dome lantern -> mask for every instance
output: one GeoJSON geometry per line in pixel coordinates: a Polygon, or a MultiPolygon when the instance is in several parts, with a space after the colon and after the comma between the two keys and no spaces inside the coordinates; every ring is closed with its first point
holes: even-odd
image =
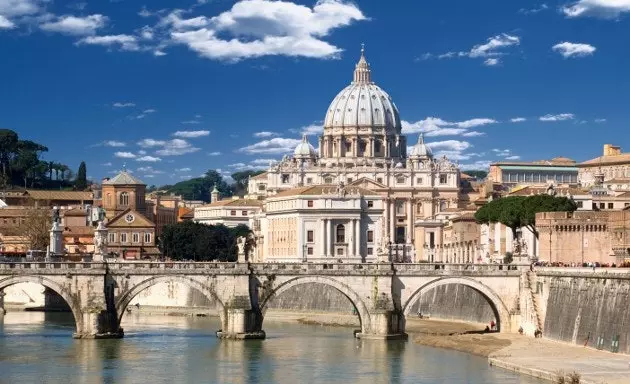
{"type": "Polygon", "coordinates": [[[354,74],[354,79],[353,84],[372,84],[371,77],[371,71],[368,63],[366,59],[364,54],[365,50],[364,48],[364,44],[362,44],[361,49],[361,56],[358,62],[355,67],[354,74]]]}
{"type": "Polygon", "coordinates": [[[419,135],[417,144],[413,147],[411,151],[410,158],[419,159],[417,158],[423,159],[427,159],[432,158],[432,151],[424,142],[423,132],[419,134],[419,135]]]}

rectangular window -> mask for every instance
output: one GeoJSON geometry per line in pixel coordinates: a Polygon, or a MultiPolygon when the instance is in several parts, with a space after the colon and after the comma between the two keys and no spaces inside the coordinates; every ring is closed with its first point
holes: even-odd
{"type": "Polygon", "coordinates": [[[381,184],[383,183],[383,179],[381,178],[377,178],[377,182],[381,184]]]}
{"type": "Polygon", "coordinates": [[[144,234],[144,243],[151,243],[151,233],[148,232],[144,234]]]}
{"type": "Polygon", "coordinates": [[[367,242],[372,243],[374,240],[374,231],[372,230],[368,230],[367,233],[367,242]]]}
{"type": "Polygon", "coordinates": [[[236,211],[234,210],[233,209],[230,213],[231,216],[236,216],[236,211]]]}
{"type": "Polygon", "coordinates": [[[312,230],[308,230],[307,233],[307,242],[311,243],[314,242],[314,231],[312,230]]]}
{"type": "Polygon", "coordinates": [[[114,233],[109,233],[108,236],[108,242],[111,243],[115,243],[116,241],[116,234],[114,233]]]}
{"type": "Polygon", "coordinates": [[[421,178],[417,178],[416,182],[418,185],[422,185],[423,183],[423,179],[421,178]]]}
{"type": "Polygon", "coordinates": [[[369,247],[368,249],[367,247],[367,255],[373,255],[373,248],[369,247]]]}
{"type": "Polygon", "coordinates": [[[447,175],[445,174],[440,174],[439,176],[439,180],[440,184],[446,184],[447,182],[447,175]]]}
{"type": "Polygon", "coordinates": [[[613,203],[608,203],[608,209],[613,209],[614,205],[613,203]]]}
{"type": "Polygon", "coordinates": [[[123,243],[127,243],[127,233],[121,233],[120,236],[120,242],[123,243]]]}
{"type": "Polygon", "coordinates": [[[369,208],[373,208],[374,204],[374,201],[370,200],[371,201],[367,201],[367,207],[369,208]]]}
{"type": "Polygon", "coordinates": [[[290,175],[288,174],[282,174],[282,183],[285,184],[289,183],[289,181],[290,175]]]}
{"type": "Polygon", "coordinates": [[[347,183],[352,183],[353,179],[354,178],[347,178],[347,183]]]}
{"type": "Polygon", "coordinates": [[[578,208],[583,208],[583,202],[581,201],[579,201],[576,203],[578,208]]]}
{"type": "Polygon", "coordinates": [[[139,243],[140,241],[140,234],[138,233],[133,233],[132,236],[132,242],[135,243],[139,243]]]}
{"type": "Polygon", "coordinates": [[[405,178],[403,177],[398,177],[396,180],[397,184],[404,184],[405,182],[405,178]]]}
{"type": "Polygon", "coordinates": [[[311,208],[314,206],[314,201],[310,200],[307,201],[307,205],[310,209],[311,208]]]}
{"type": "Polygon", "coordinates": [[[309,185],[313,183],[313,182],[312,178],[307,178],[306,180],[306,184],[310,184],[309,185]]]}
{"type": "Polygon", "coordinates": [[[242,211],[242,216],[247,216],[247,211],[242,211]]]}
{"type": "Polygon", "coordinates": [[[630,203],[624,203],[624,207],[626,207],[630,206],[630,203]]]}
{"type": "Polygon", "coordinates": [[[265,184],[259,184],[258,186],[258,190],[260,191],[264,191],[266,188],[265,184]]]}
{"type": "Polygon", "coordinates": [[[307,250],[307,255],[313,255],[313,247],[308,247],[307,250]]]}
{"type": "Polygon", "coordinates": [[[324,184],[333,184],[333,179],[330,177],[326,177],[328,178],[324,178],[324,184]]]}
{"type": "Polygon", "coordinates": [[[596,203],[592,203],[592,207],[595,211],[597,208],[597,204],[596,203]]]}
{"type": "Polygon", "coordinates": [[[605,209],[605,203],[600,203],[600,209],[605,209]]]}
{"type": "Polygon", "coordinates": [[[338,248],[337,251],[337,255],[343,255],[344,253],[344,249],[342,248],[338,248]]]}

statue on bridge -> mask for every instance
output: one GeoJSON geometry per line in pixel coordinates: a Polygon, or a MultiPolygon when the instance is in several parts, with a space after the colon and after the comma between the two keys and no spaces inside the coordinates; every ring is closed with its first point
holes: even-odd
{"type": "Polygon", "coordinates": [[[246,247],[247,239],[245,236],[241,236],[237,238],[238,256],[237,262],[242,263],[243,263],[247,262],[248,256],[246,253],[246,247]]]}
{"type": "Polygon", "coordinates": [[[107,239],[108,233],[107,229],[104,224],[103,221],[99,221],[97,228],[95,229],[94,240],[94,252],[93,261],[104,261],[107,253],[107,239]]]}

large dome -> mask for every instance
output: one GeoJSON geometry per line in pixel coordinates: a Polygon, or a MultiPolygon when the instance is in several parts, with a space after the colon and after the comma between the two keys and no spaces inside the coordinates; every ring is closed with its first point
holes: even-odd
{"type": "Polygon", "coordinates": [[[401,134],[401,123],[398,110],[390,96],[382,89],[371,81],[371,72],[362,48],[360,59],[356,66],[354,73],[354,81],[340,92],[336,96],[328,108],[324,123],[324,128],[343,127],[384,127],[388,132],[401,134]]]}

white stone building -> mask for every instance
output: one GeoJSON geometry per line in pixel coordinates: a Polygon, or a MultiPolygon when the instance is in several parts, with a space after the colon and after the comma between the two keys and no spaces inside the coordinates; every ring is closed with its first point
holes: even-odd
{"type": "MultiPolygon", "coordinates": [[[[319,151],[312,146],[305,134],[293,154],[270,166],[267,172],[249,179],[247,199],[263,201],[264,205],[250,220],[250,226],[256,234],[258,246],[254,258],[261,260],[301,261],[304,255],[333,260],[350,258],[355,261],[370,260],[375,257],[377,246],[403,250],[405,260],[413,260],[414,222],[419,219],[431,217],[444,210],[457,207],[460,202],[459,188],[460,174],[458,167],[445,157],[436,159],[422,137],[418,137],[417,143],[407,154],[407,138],[403,135],[399,112],[391,97],[372,81],[370,68],[362,50],[360,59],[355,68],[352,82],[338,93],[326,111],[323,132],[318,139],[319,151]],[[279,239],[276,224],[296,228],[295,238],[280,247],[275,241],[279,239]],[[331,228],[342,224],[347,241],[337,241],[336,232],[331,228]],[[305,241],[311,229],[315,235],[313,242],[305,241]],[[342,191],[342,196],[335,196],[338,190],[342,191]],[[373,236],[372,242],[367,241],[368,236],[373,236]]],[[[195,208],[195,219],[200,218],[203,209],[195,208]]]]}

